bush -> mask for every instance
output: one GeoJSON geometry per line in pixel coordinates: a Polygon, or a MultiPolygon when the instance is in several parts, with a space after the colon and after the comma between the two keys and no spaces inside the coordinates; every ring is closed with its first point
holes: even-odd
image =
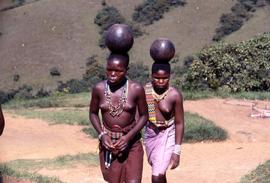
{"type": "Polygon", "coordinates": [[[231,13],[225,14],[223,14],[220,18],[220,27],[216,29],[216,33],[212,39],[214,41],[218,41],[222,39],[224,37],[240,29],[246,20],[247,22],[252,15],[251,11],[252,12],[256,11],[256,9],[265,6],[268,2],[264,0],[238,0],[238,1],[231,9],[231,13]]]}
{"type": "Polygon", "coordinates": [[[37,90],[33,90],[32,86],[26,85],[24,85],[15,90],[10,90],[6,92],[0,90],[0,103],[5,103],[9,101],[9,100],[16,99],[30,99],[44,97],[49,96],[51,92],[49,91],[47,91],[42,88],[37,90]]]}
{"type": "Polygon", "coordinates": [[[33,88],[31,86],[27,85],[22,85],[24,86],[20,87],[19,88],[16,92],[14,96],[14,98],[19,99],[29,99],[34,98],[33,92],[33,88]]]}
{"type": "Polygon", "coordinates": [[[270,179],[270,160],[268,160],[262,164],[260,164],[253,170],[246,175],[242,177],[241,178],[240,183],[268,183],[270,179]]]}
{"type": "Polygon", "coordinates": [[[132,17],[135,22],[142,23],[145,25],[149,25],[154,23],[153,22],[163,18],[163,15],[164,13],[169,11],[171,7],[185,6],[186,2],[185,0],[148,0],[143,3],[139,5],[135,8],[135,12],[134,12],[132,17]]]}
{"type": "Polygon", "coordinates": [[[68,80],[67,82],[59,82],[57,90],[61,92],[76,93],[84,92],[88,92],[90,88],[96,84],[98,82],[105,79],[105,70],[102,64],[99,63],[96,59],[97,56],[95,54],[87,59],[86,66],[86,70],[84,74],[83,73],[83,77],[81,80],[75,79],[68,80]]]}
{"type": "Polygon", "coordinates": [[[235,44],[227,44],[222,42],[201,50],[199,54],[194,59],[191,65],[188,69],[184,77],[184,83],[183,85],[184,89],[198,89],[221,90],[233,92],[248,91],[270,91],[270,33],[266,33],[248,41],[235,44]]]}
{"type": "Polygon", "coordinates": [[[58,68],[56,67],[52,67],[50,70],[50,75],[53,76],[60,76],[61,74],[58,68]]]}
{"type": "Polygon", "coordinates": [[[185,126],[184,141],[187,142],[191,142],[210,141],[222,141],[227,139],[228,135],[226,131],[219,127],[214,124],[213,122],[206,119],[196,114],[186,113],[185,114],[185,126]]]}
{"type": "Polygon", "coordinates": [[[98,134],[95,129],[91,126],[92,127],[86,128],[84,128],[81,130],[91,138],[98,138],[98,134]]]}
{"type": "Polygon", "coordinates": [[[230,13],[228,14],[223,14],[220,19],[221,25],[222,26],[216,29],[216,33],[214,37],[213,38],[214,41],[218,41],[222,39],[225,36],[231,34],[231,33],[236,31],[240,29],[242,26],[244,22],[243,18],[234,14],[230,13]]]}
{"type": "Polygon", "coordinates": [[[95,19],[94,23],[98,25],[101,29],[99,33],[101,36],[100,40],[99,41],[99,45],[101,48],[105,48],[105,39],[106,31],[111,25],[116,24],[127,24],[132,28],[134,36],[135,37],[141,36],[143,34],[139,27],[134,24],[130,23],[128,23],[125,19],[115,7],[109,6],[105,5],[103,5],[103,9],[99,11],[95,18],[95,19]]]}
{"type": "Polygon", "coordinates": [[[6,103],[6,102],[10,100],[10,96],[5,92],[0,90],[0,104],[6,103]]]}
{"type": "Polygon", "coordinates": [[[95,77],[100,79],[101,80],[105,79],[105,69],[102,64],[99,63],[96,59],[97,55],[94,55],[90,57],[87,60],[86,66],[86,70],[84,74],[83,75],[83,79],[86,81],[88,81],[95,77]]]}
{"type": "Polygon", "coordinates": [[[145,84],[148,80],[149,82],[149,70],[147,66],[143,65],[143,63],[131,63],[129,67],[128,73],[128,77],[132,80],[134,80],[141,83],[141,84],[145,84]]]}
{"type": "Polygon", "coordinates": [[[20,75],[16,74],[13,76],[13,81],[15,82],[19,81],[20,77],[20,75]]]}

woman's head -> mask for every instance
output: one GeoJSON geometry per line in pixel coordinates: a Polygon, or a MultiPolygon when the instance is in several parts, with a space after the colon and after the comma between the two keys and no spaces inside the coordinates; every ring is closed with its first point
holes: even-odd
{"type": "Polygon", "coordinates": [[[106,72],[107,78],[110,84],[115,85],[119,84],[120,83],[125,79],[126,79],[127,69],[128,71],[129,58],[128,54],[112,54],[114,53],[110,54],[107,60],[106,72]]]}
{"type": "Polygon", "coordinates": [[[169,63],[154,63],[152,66],[152,83],[155,89],[156,88],[163,89],[167,89],[169,86],[170,74],[171,70],[170,65],[169,63]]]}

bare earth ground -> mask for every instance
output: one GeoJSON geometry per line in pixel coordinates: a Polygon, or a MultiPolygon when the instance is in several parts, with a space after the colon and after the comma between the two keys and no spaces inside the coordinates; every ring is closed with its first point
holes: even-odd
{"type": "MultiPolygon", "coordinates": [[[[224,142],[216,143],[209,142],[190,144],[184,144],[181,162],[181,166],[177,170],[167,172],[169,183],[183,182],[196,183],[212,183],[216,182],[223,183],[234,183],[239,181],[240,177],[257,167],[257,166],[270,158],[270,119],[254,118],[248,117],[251,113],[251,106],[254,101],[214,99],[207,99],[196,101],[187,101],[184,103],[185,111],[193,112],[213,121],[219,126],[229,131],[230,139],[224,142]]],[[[45,121],[34,119],[28,119],[21,117],[13,117],[11,114],[5,113],[6,121],[6,127],[5,132],[0,141],[0,162],[5,162],[13,160],[26,158],[30,159],[45,158],[52,158],[60,155],[84,153],[89,152],[97,152],[97,140],[90,140],[87,136],[80,132],[81,127],[64,125],[48,125],[45,121]]],[[[41,169],[38,173],[49,176],[57,176],[62,180],[66,182],[93,183],[100,183],[104,182],[100,172],[99,167],[88,167],[81,165],[74,166],[76,167],[56,170],[41,169]]],[[[151,170],[145,159],[143,179],[143,183],[150,183],[151,175],[151,170]]],[[[256,101],[260,107],[269,106],[270,101],[256,101]]]]}

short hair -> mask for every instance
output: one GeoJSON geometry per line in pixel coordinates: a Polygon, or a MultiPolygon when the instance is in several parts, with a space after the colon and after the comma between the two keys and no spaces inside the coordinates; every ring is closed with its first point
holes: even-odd
{"type": "Polygon", "coordinates": [[[107,61],[108,62],[114,60],[118,60],[123,63],[127,68],[129,64],[129,55],[127,53],[123,54],[120,54],[112,53],[108,56],[107,61]]]}
{"type": "Polygon", "coordinates": [[[171,73],[171,68],[169,63],[164,63],[154,62],[152,65],[152,74],[158,72],[159,70],[163,70],[169,73],[171,73]]]}

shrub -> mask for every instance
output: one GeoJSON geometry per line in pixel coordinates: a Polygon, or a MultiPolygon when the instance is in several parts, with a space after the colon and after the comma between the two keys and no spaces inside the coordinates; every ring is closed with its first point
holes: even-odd
{"type": "Polygon", "coordinates": [[[98,134],[95,129],[91,126],[92,127],[86,128],[84,128],[81,130],[91,138],[98,138],[98,134]]]}
{"type": "Polygon", "coordinates": [[[20,75],[16,74],[13,76],[13,81],[15,82],[19,81],[20,77],[20,75]]]}
{"type": "Polygon", "coordinates": [[[270,33],[265,33],[265,34],[252,39],[248,41],[235,44],[227,44],[222,42],[201,50],[188,69],[184,77],[184,82],[183,87],[186,89],[199,89],[222,90],[233,92],[248,91],[270,91],[270,33]]]}
{"type": "Polygon", "coordinates": [[[83,79],[86,81],[88,81],[95,77],[101,80],[105,79],[105,70],[102,64],[99,63],[96,59],[97,55],[94,55],[90,57],[87,60],[86,66],[86,70],[84,74],[83,75],[83,79]]]}
{"type": "Polygon", "coordinates": [[[186,2],[185,0],[148,0],[143,3],[139,5],[135,8],[135,12],[134,12],[132,17],[135,22],[142,23],[145,25],[149,25],[154,23],[153,22],[163,18],[163,15],[164,13],[169,11],[171,7],[185,6],[186,2]]]}
{"type": "Polygon", "coordinates": [[[0,104],[4,103],[10,100],[9,95],[5,92],[0,90],[0,104]]]}
{"type": "Polygon", "coordinates": [[[34,98],[33,92],[33,88],[31,86],[27,85],[22,85],[24,86],[20,87],[19,88],[16,92],[14,96],[14,98],[19,99],[29,99],[34,98]]]}
{"type": "Polygon", "coordinates": [[[270,160],[268,160],[262,164],[260,164],[253,170],[246,175],[242,177],[241,178],[240,183],[265,183],[269,182],[270,178],[270,160]]]}
{"type": "Polygon", "coordinates": [[[226,140],[228,136],[227,132],[223,129],[215,125],[213,122],[206,119],[196,114],[185,112],[185,126],[184,141],[187,142],[191,142],[210,141],[221,141],[226,140]]]}
{"type": "Polygon", "coordinates": [[[73,79],[66,81],[68,82],[63,82],[61,81],[59,82],[57,90],[61,92],[76,93],[84,92],[88,92],[90,88],[96,84],[98,82],[105,79],[105,70],[102,64],[99,63],[96,59],[97,55],[93,55],[87,59],[86,66],[86,70],[84,74],[83,73],[83,78],[79,80],[80,79],[73,79]]]}
{"type": "Polygon", "coordinates": [[[61,92],[76,93],[84,92],[85,91],[89,91],[89,87],[87,86],[86,82],[85,82],[82,80],[75,79],[71,79],[64,83],[65,82],[60,81],[58,85],[58,89],[57,90],[61,92]]]}
{"type": "Polygon", "coordinates": [[[50,75],[53,76],[60,76],[61,74],[58,68],[56,67],[52,67],[50,70],[50,75]]]}
{"type": "Polygon", "coordinates": [[[211,40],[215,41],[219,41],[220,40],[224,37],[240,29],[246,20],[247,21],[252,16],[252,12],[256,11],[256,9],[265,6],[268,2],[264,0],[238,0],[238,1],[231,9],[231,13],[225,14],[223,14],[220,18],[220,27],[216,29],[216,33],[211,40]]]}
{"type": "Polygon", "coordinates": [[[101,36],[100,40],[99,41],[99,45],[101,48],[105,48],[105,39],[106,31],[111,25],[116,24],[127,24],[132,28],[134,36],[135,37],[141,36],[143,34],[139,26],[136,25],[131,23],[128,23],[125,19],[115,7],[105,5],[103,5],[103,9],[99,11],[95,18],[94,23],[98,25],[101,28],[99,33],[101,36]]]}
{"type": "Polygon", "coordinates": [[[141,84],[145,84],[149,79],[149,70],[147,66],[143,65],[143,63],[131,63],[129,67],[128,73],[128,77],[132,80],[134,80],[141,83],[141,84]]]}
{"type": "Polygon", "coordinates": [[[213,38],[214,42],[215,41],[221,40],[224,36],[231,34],[231,33],[236,31],[240,29],[242,26],[244,22],[243,18],[234,14],[231,13],[227,14],[223,14],[220,19],[221,25],[222,26],[216,29],[216,33],[213,38]]]}

